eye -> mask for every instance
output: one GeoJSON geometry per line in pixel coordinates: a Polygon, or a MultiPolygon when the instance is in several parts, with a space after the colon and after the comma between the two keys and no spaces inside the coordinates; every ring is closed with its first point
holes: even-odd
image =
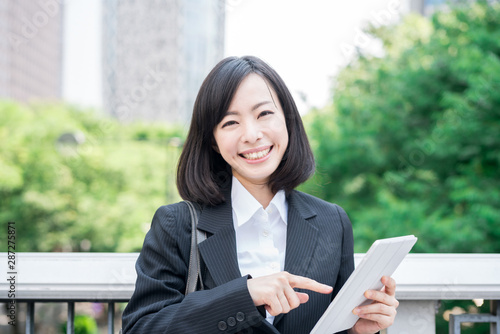
{"type": "Polygon", "coordinates": [[[259,115],[259,117],[261,117],[269,115],[274,114],[274,112],[269,110],[264,110],[266,111],[262,111],[259,115]]]}
{"type": "Polygon", "coordinates": [[[222,124],[221,128],[223,128],[227,126],[231,126],[232,125],[237,124],[237,122],[232,120],[230,121],[228,121],[222,124]]]}

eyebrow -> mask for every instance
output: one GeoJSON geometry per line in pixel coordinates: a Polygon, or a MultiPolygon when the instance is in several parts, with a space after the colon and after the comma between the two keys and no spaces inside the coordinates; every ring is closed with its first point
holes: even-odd
{"type": "MultiPolygon", "coordinates": [[[[268,104],[274,104],[274,102],[272,101],[263,101],[254,105],[251,109],[251,111],[254,111],[263,105],[268,104]]],[[[237,115],[240,113],[236,111],[228,111],[224,114],[227,115],[237,115]]]]}
{"type": "Polygon", "coordinates": [[[260,107],[261,106],[266,104],[270,104],[274,102],[270,101],[263,101],[259,103],[258,103],[252,107],[252,111],[254,111],[260,107]]]}

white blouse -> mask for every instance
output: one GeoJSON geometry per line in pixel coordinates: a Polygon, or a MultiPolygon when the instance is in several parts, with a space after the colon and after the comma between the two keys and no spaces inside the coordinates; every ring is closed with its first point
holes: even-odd
{"type": "MultiPolygon", "coordinates": [[[[264,208],[246,189],[233,175],[231,196],[233,221],[236,235],[237,255],[240,272],[243,276],[249,274],[253,277],[259,277],[283,271],[284,267],[286,244],[287,218],[288,208],[284,191],[282,190],[276,193],[267,208],[264,208]]],[[[272,324],[275,318],[267,314],[267,320],[272,324]]]]}

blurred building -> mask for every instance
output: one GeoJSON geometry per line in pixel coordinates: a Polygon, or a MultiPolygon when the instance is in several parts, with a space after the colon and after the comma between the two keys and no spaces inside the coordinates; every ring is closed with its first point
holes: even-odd
{"type": "Polygon", "coordinates": [[[124,0],[103,0],[103,98],[105,111],[123,121],[140,120],[159,120],[173,122],[186,122],[190,117],[197,92],[204,78],[215,64],[223,57],[224,45],[224,0],[158,0],[146,1],[124,0]]]}
{"type": "Polygon", "coordinates": [[[419,13],[422,15],[427,16],[431,16],[434,12],[435,11],[441,7],[452,2],[456,2],[456,0],[410,0],[411,11],[419,13]]]}
{"type": "Polygon", "coordinates": [[[60,99],[62,94],[62,24],[63,12],[62,1],[52,0],[41,1],[25,0],[18,0],[14,1],[0,1],[0,98],[8,98],[24,102],[37,99],[60,99]]]}

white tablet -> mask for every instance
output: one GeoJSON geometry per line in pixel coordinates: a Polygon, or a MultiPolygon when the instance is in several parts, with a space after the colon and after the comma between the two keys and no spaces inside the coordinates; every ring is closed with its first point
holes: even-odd
{"type": "Polygon", "coordinates": [[[364,296],[365,290],[380,290],[383,286],[380,280],[384,276],[391,276],[416,242],[417,238],[412,235],[378,240],[376,240],[372,245],[339,292],[311,332],[311,334],[331,334],[351,328],[355,323],[360,318],[351,312],[356,306],[368,304],[372,300],[367,300],[364,296]]]}

